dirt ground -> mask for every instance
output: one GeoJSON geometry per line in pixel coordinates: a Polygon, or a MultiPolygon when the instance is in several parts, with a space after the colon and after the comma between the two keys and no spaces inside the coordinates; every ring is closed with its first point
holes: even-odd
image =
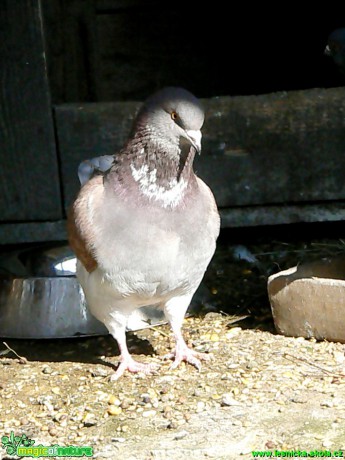
{"type": "MultiPolygon", "coordinates": [[[[222,235],[216,255],[204,280],[209,294],[203,293],[202,307],[194,308],[194,315],[185,319],[184,335],[191,346],[212,356],[212,360],[204,362],[200,373],[190,365],[182,365],[176,370],[170,370],[170,362],[162,359],[172,346],[169,327],[165,325],[128,334],[129,349],[138,361],[158,363],[157,375],[126,374],[116,382],[108,381],[119,354],[114,340],[108,336],[45,341],[11,340],[0,341],[0,438],[25,435],[35,441],[35,445],[91,446],[94,459],[222,459],[253,458],[252,451],[317,451],[336,455],[345,448],[345,345],[276,335],[273,325],[266,290],[267,275],[301,261],[343,251],[343,242],[334,234],[332,239],[300,235],[299,241],[275,240],[270,234],[253,232],[248,235],[229,233],[222,235]]],[[[0,459],[12,458],[5,449],[0,447],[0,459]]]]}

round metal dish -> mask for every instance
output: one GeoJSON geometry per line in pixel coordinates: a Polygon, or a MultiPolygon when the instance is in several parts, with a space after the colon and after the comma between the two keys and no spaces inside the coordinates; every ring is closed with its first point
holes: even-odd
{"type": "Polygon", "coordinates": [[[82,335],[103,335],[108,334],[106,327],[90,314],[86,304],[82,289],[75,277],[39,277],[35,278],[0,278],[0,337],[9,338],[57,338],[74,337],[82,335]]]}

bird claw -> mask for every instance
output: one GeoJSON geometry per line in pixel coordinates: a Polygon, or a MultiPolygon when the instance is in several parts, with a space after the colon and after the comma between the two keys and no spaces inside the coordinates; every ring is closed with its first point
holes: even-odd
{"type": "Polygon", "coordinates": [[[197,352],[187,347],[181,350],[175,351],[164,356],[164,359],[174,359],[174,361],[170,367],[171,370],[176,369],[180,364],[183,361],[193,365],[200,373],[202,365],[200,361],[208,361],[212,359],[212,355],[204,353],[197,352]]]}
{"type": "Polygon", "coordinates": [[[115,381],[119,379],[124,373],[127,370],[132,373],[137,373],[141,372],[147,375],[157,374],[157,368],[158,368],[157,364],[151,363],[140,363],[132,359],[128,359],[126,360],[122,360],[119,365],[115,373],[110,376],[110,381],[115,381]]]}

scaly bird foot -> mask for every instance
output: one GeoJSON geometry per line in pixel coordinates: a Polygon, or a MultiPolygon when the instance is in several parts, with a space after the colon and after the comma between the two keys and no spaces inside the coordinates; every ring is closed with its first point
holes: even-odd
{"type": "Polygon", "coordinates": [[[204,353],[197,352],[187,347],[187,344],[182,347],[177,347],[177,349],[170,353],[164,356],[164,359],[175,359],[170,368],[171,369],[175,369],[179,366],[182,361],[188,362],[194,366],[200,371],[201,369],[201,361],[208,361],[212,359],[212,355],[204,353]]]}
{"type": "Polygon", "coordinates": [[[149,363],[139,363],[130,357],[128,358],[121,358],[121,361],[115,373],[110,376],[110,381],[115,381],[119,379],[124,373],[127,370],[132,373],[137,373],[141,372],[147,375],[156,374],[157,364],[149,363]]]}

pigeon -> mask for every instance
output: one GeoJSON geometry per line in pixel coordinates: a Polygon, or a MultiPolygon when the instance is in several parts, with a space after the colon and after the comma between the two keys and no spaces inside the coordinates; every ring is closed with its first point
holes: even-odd
{"type": "Polygon", "coordinates": [[[83,289],[91,313],[104,324],[117,342],[120,352],[120,363],[111,379],[116,380],[127,370],[131,372],[156,373],[156,365],[135,361],[130,354],[126,342],[126,324],[132,312],[142,307],[149,306],[162,310],[172,329],[175,341],[175,349],[165,357],[174,360],[171,367],[175,368],[183,361],[190,363],[200,370],[200,361],[209,359],[209,355],[197,352],[187,346],[181,331],[183,320],[194,293],[198,287],[215,250],[220,227],[220,218],[212,191],[193,171],[194,156],[201,151],[201,130],[204,120],[204,112],[198,99],[183,88],[167,87],[149,97],[138,112],[128,139],[123,148],[112,157],[111,167],[102,173],[99,169],[81,188],[69,212],[68,221],[69,242],[77,257],[77,277],[83,289]]]}
{"type": "Polygon", "coordinates": [[[345,28],[340,28],[335,30],[329,35],[327,45],[325,49],[325,54],[333,58],[334,61],[337,66],[342,74],[345,74],[345,28]]]}

